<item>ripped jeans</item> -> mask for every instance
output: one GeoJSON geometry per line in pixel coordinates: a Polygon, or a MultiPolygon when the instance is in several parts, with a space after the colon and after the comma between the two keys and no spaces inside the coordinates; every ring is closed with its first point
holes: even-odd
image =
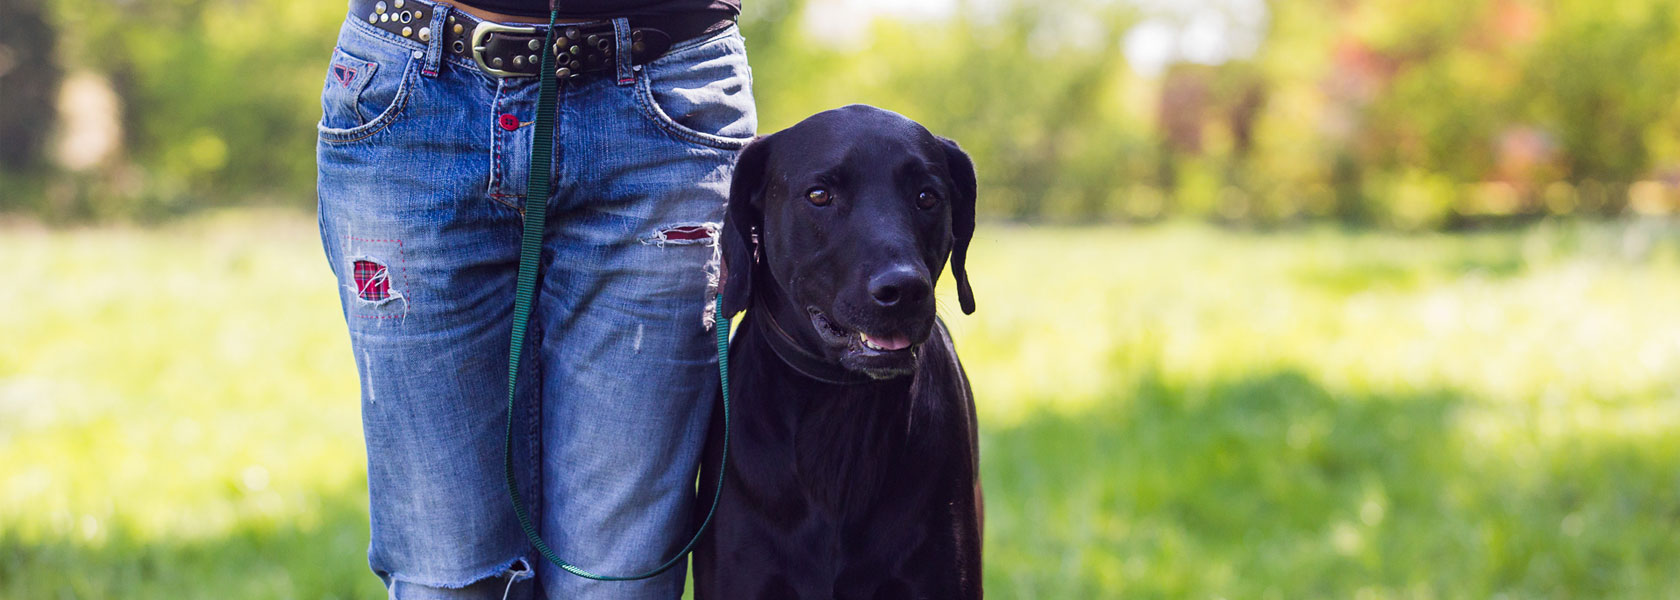
{"type": "Polygon", "coordinates": [[[508,348],[524,205],[532,200],[549,203],[541,277],[529,332],[514,428],[516,477],[546,541],[563,557],[595,573],[628,574],[650,568],[679,548],[695,527],[693,483],[719,376],[705,312],[716,267],[715,241],[736,153],[755,133],[756,119],[742,38],[734,27],[674,45],[668,53],[620,78],[610,73],[561,83],[549,198],[524,196],[539,89],[535,78],[493,78],[465,59],[441,51],[442,35],[423,42],[372,28],[360,14],[345,21],[326,75],[318,147],[319,225],[325,252],[336,278],[360,380],[372,523],[368,561],[394,598],[677,598],[682,594],[683,568],[640,582],[592,582],[560,571],[534,553],[517,523],[505,487],[503,459],[508,348]]]}

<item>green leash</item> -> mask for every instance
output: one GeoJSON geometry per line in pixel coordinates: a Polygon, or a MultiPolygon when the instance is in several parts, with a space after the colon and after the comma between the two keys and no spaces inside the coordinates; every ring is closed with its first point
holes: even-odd
{"type": "Polygon", "coordinates": [[[631,575],[605,575],[593,573],[560,558],[541,538],[521,498],[514,473],[513,454],[513,426],[518,372],[534,294],[541,246],[543,241],[552,150],[557,81],[554,74],[553,29],[559,12],[553,12],[546,35],[540,73],[540,96],[534,132],[534,145],[528,179],[509,364],[507,409],[508,413],[504,452],[504,471],[512,505],[526,537],[543,557],[560,568],[577,576],[600,581],[630,581],[654,577],[677,565],[696,545],[715,513],[721,493],[727,461],[730,417],[727,355],[729,322],[723,311],[721,290],[715,300],[715,329],[717,333],[718,363],[723,393],[723,444],[716,490],[707,515],[689,542],[675,555],[661,564],[643,573],[631,575]]]}

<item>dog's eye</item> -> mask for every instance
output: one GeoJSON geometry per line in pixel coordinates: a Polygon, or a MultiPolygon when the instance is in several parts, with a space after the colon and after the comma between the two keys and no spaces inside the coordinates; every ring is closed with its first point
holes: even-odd
{"type": "Polygon", "coordinates": [[[813,188],[807,192],[807,198],[813,205],[820,206],[828,205],[831,201],[831,195],[826,189],[818,187],[819,188],[813,188]]]}
{"type": "Polygon", "coordinates": [[[918,196],[917,203],[918,207],[925,209],[931,208],[938,204],[940,199],[937,193],[931,190],[923,190],[918,196]]]}

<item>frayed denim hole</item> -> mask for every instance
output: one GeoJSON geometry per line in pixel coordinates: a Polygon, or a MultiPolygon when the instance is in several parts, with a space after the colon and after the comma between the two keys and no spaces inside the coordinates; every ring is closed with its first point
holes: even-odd
{"type": "Polygon", "coordinates": [[[640,243],[664,248],[670,246],[707,246],[711,248],[711,254],[703,268],[707,283],[701,313],[701,320],[704,327],[709,330],[715,325],[716,316],[712,300],[718,292],[721,279],[721,247],[718,242],[722,223],[703,221],[678,223],[662,226],[649,235],[641,238],[640,243]]]}
{"type": "Polygon", "coordinates": [[[508,580],[506,587],[504,589],[503,600],[508,600],[513,585],[518,581],[529,578],[534,576],[534,571],[524,558],[517,558],[509,567],[506,572],[508,580]]]}
{"type": "Polygon", "coordinates": [[[643,244],[663,247],[667,245],[682,245],[715,244],[721,226],[720,222],[690,222],[672,224],[660,227],[650,235],[644,237],[640,240],[643,244]]]}

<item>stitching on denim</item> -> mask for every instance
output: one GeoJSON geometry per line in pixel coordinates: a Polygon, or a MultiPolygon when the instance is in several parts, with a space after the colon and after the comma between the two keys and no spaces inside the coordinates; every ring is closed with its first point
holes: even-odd
{"type": "Polygon", "coordinates": [[[411,87],[417,67],[414,59],[411,56],[404,68],[401,82],[392,105],[368,123],[352,128],[339,130],[325,127],[324,124],[318,124],[318,137],[324,142],[330,144],[349,144],[366,139],[382,131],[399,120],[406,109],[413,91],[411,87]]]}
{"type": "MultiPolygon", "coordinates": [[[[504,176],[502,172],[502,152],[501,147],[503,143],[502,137],[504,130],[499,127],[491,127],[491,165],[490,182],[486,191],[493,198],[500,196],[504,181],[504,176]]],[[[498,115],[503,114],[502,109],[504,97],[505,80],[497,79],[497,87],[491,105],[492,122],[498,115]]]]}
{"type": "MultiPolygon", "coordinates": [[[[377,239],[356,237],[347,235],[347,240],[375,243],[396,244],[398,252],[398,271],[401,281],[400,289],[394,289],[390,291],[390,299],[378,302],[381,304],[398,300],[402,301],[404,307],[402,314],[373,316],[356,314],[357,318],[378,320],[385,319],[405,318],[410,310],[412,296],[407,275],[406,258],[404,244],[401,239],[377,239]]],[[[350,257],[352,261],[360,259],[354,256],[350,257]]],[[[391,266],[386,263],[387,273],[391,266]]]]}
{"type": "Polygon", "coordinates": [[[652,95],[651,86],[651,77],[644,75],[637,85],[637,102],[640,112],[659,128],[678,140],[698,144],[709,148],[733,151],[742,149],[752,141],[752,137],[740,138],[733,138],[700,132],[677,123],[660,108],[652,95]]]}
{"type": "Polygon", "coordinates": [[[524,199],[524,194],[507,194],[493,193],[488,196],[492,201],[514,210],[523,216],[524,211],[523,207],[505,198],[515,198],[524,199]]]}

